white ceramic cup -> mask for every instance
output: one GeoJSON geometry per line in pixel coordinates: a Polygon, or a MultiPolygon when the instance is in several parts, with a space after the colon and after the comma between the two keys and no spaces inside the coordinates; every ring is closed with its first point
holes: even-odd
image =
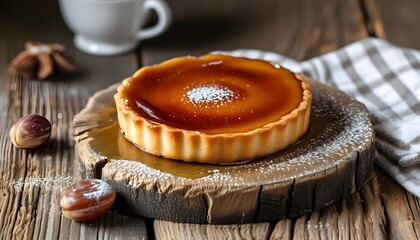
{"type": "Polygon", "coordinates": [[[137,47],[142,40],[154,37],[165,31],[170,25],[172,18],[171,12],[166,2],[159,0],[59,0],[60,9],[65,22],[74,33],[74,43],[77,48],[82,51],[90,54],[103,56],[121,54],[132,50],[137,47]],[[143,29],[144,22],[152,10],[157,13],[157,23],[153,26],[143,29]]]}

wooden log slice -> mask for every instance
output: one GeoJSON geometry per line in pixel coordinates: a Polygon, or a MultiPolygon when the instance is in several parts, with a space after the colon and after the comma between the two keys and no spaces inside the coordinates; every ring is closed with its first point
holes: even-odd
{"type": "Polygon", "coordinates": [[[373,166],[374,144],[374,131],[371,124],[369,114],[364,105],[336,89],[314,81],[310,81],[313,97],[310,130],[297,144],[275,154],[246,163],[235,165],[211,165],[178,161],[162,158],[143,152],[126,140],[119,130],[116,118],[116,111],[113,98],[117,85],[112,86],[95,94],[89,101],[85,109],[75,116],[74,122],[76,147],[81,165],[80,171],[86,177],[103,178],[116,188],[117,194],[116,206],[122,211],[152,218],[177,222],[220,224],[274,221],[284,218],[296,216],[320,209],[346,197],[361,187],[366,181],[373,166]]]}

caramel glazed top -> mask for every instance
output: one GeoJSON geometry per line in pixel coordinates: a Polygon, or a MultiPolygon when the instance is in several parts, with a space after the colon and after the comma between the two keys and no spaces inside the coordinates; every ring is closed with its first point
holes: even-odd
{"type": "Polygon", "coordinates": [[[145,67],[135,74],[129,86],[123,88],[121,94],[127,101],[128,106],[144,118],[177,128],[201,132],[207,134],[232,133],[249,131],[278,120],[289,113],[299,105],[303,97],[303,92],[300,80],[296,78],[294,73],[276,64],[261,60],[254,60],[217,54],[210,54],[199,58],[192,57],[176,58],[155,66],[145,67]]]}

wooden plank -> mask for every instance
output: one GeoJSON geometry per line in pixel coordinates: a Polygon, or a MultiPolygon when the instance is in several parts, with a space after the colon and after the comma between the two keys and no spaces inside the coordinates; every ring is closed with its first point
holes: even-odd
{"type": "Polygon", "coordinates": [[[391,239],[420,239],[420,199],[407,192],[401,187],[384,172],[379,170],[380,191],[382,196],[383,205],[386,211],[388,223],[387,230],[391,239]]]}
{"type": "MultiPolygon", "coordinates": [[[[418,14],[420,10],[420,5],[418,1],[412,0],[397,1],[393,0],[367,0],[361,2],[365,10],[367,25],[373,35],[404,47],[410,47],[420,49],[420,33],[418,29],[418,14]]],[[[382,199],[381,199],[387,218],[386,228],[381,230],[389,233],[388,238],[393,239],[420,239],[420,215],[419,199],[408,193],[388,176],[384,171],[378,170],[377,176],[382,199]]]]}
{"type": "Polygon", "coordinates": [[[379,193],[378,181],[375,177],[377,173],[373,173],[369,182],[359,191],[353,194],[349,197],[340,202],[313,213],[301,216],[295,219],[287,219],[279,221],[274,228],[270,239],[280,239],[287,236],[290,240],[290,236],[293,236],[293,239],[387,239],[387,225],[385,213],[379,193]]]}
{"type": "Polygon", "coordinates": [[[271,231],[271,227],[270,223],[230,225],[216,225],[194,224],[183,224],[157,220],[154,223],[154,235],[155,239],[192,239],[200,239],[204,240],[211,239],[268,239],[271,231]]]}
{"type": "Polygon", "coordinates": [[[418,23],[420,20],[418,13],[420,12],[420,4],[415,0],[404,0],[400,1],[396,0],[366,0],[361,2],[365,5],[368,23],[371,28],[374,35],[378,37],[383,38],[391,42],[405,47],[409,47],[417,49],[420,49],[420,33],[418,23]]]}
{"type": "MultiPolygon", "coordinates": [[[[42,225],[50,221],[56,221],[56,214],[60,212],[59,207],[54,209],[47,207],[48,205],[57,206],[61,188],[49,188],[49,184],[58,184],[58,186],[65,184],[72,180],[72,160],[73,154],[68,146],[72,145],[71,138],[68,138],[67,129],[69,122],[61,121],[66,119],[66,113],[62,114],[61,119],[54,115],[55,111],[49,108],[45,107],[44,103],[49,101],[49,97],[54,97],[57,93],[51,83],[47,82],[31,81],[15,79],[17,88],[12,87],[11,96],[13,107],[9,108],[11,113],[8,122],[15,120],[21,115],[31,112],[43,115],[52,121],[53,128],[51,141],[43,148],[36,150],[20,150],[13,147],[8,139],[8,134],[3,135],[4,146],[10,154],[9,156],[3,156],[6,164],[2,165],[3,178],[2,181],[5,185],[13,185],[13,188],[7,188],[5,189],[17,191],[9,194],[16,194],[20,197],[14,198],[15,202],[12,209],[8,208],[7,205],[3,205],[8,211],[4,214],[11,214],[16,216],[15,221],[6,221],[2,224],[13,226],[12,234],[33,234],[33,230],[38,223],[42,225]],[[51,211],[47,218],[35,218],[35,216],[43,216],[42,211],[51,211]],[[38,206],[46,198],[49,203],[38,206]],[[48,198],[51,194],[55,198],[48,198]]],[[[65,106],[70,103],[64,101],[65,106]]],[[[61,96],[65,96],[64,92],[61,96]]],[[[45,227],[42,231],[46,231],[45,227]]]]}
{"type": "Polygon", "coordinates": [[[293,228],[292,223],[293,225],[293,220],[289,218],[290,219],[285,219],[277,222],[271,234],[269,239],[271,240],[282,239],[292,239],[293,235],[293,228]]]}
{"type": "MultiPolygon", "coordinates": [[[[10,236],[19,239],[28,237],[41,239],[61,237],[68,229],[60,227],[60,221],[70,221],[61,217],[59,202],[61,191],[75,180],[73,176],[77,169],[74,165],[74,151],[72,147],[72,135],[66,132],[73,119],[69,118],[61,123],[59,119],[52,122],[56,132],[52,133],[53,138],[46,148],[35,151],[17,150],[12,147],[12,161],[20,166],[12,165],[12,169],[6,169],[2,172],[12,173],[12,179],[2,181],[4,185],[2,190],[5,197],[1,199],[1,211],[0,220],[2,228],[1,236],[6,238],[10,236]],[[25,174],[16,174],[21,171],[25,174]]],[[[122,230],[126,236],[140,236],[147,237],[144,220],[140,218],[118,216],[107,220],[99,225],[94,225],[94,231],[90,226],[86,231],[76,232],[70,231],[70,235],[80,239],[79,233],[85,236],[96,236],[96,234],[111,235],[120,235],[122,230]],[[125,218],[124,230],[118,228],[125,218]],[[135,226],[128,228],[130,224],[135,226]]],[[[32,97],[25,98],[21,100],[25,110],[30,107],[29,101],[32,97]]],[[[58,107],[71,106],[71,97],[66,101],[58,99],[58,102],[64,101],[58,107]]],[[[84,229],[85,224],[71,222],[72,227],[77,225],[76,229],[84,229]]],[[[23,95],[31,96],[26,89],[23,95]]],[[[65,90],[60,90],[61,95],[65,96],[65,90]]],[[[61,119],[65,119],[67,114],[62,114],[61,119]]],[[[51,93],[46,95],[51,97],[56,95],[51,93]]],[[[43,114],[50,118],[50,114],[43,114]]],[[[3,177],[8,176],[4,173],[3,177]]]]}
{"type": "Polygon", "coordinates": [[[291,200],[289,196],[295,180],[290,180],[279,183],[270,184],[262,187],[260,195],[260,206],[258,218],[258,222],[262,222],[278,220],[280,218],[285,218],[288,213],[288,205],[291,200]]]}
{"type": "Polygon", "coordinates": [[[345,1],[325,0],[318,1],[304,0],[295,1],[291,0],[267,0],[263,1],[253,0],[235,0],[227,1],[222,4],[209,1],[167,0],[173,11],[174,19],[171,28],[164,34],[154,39],[143,41],[143,61],[145,65],[154,64],[175,56],[192,55],[199,56],[215,50],[229,50],[245,48],[273,51],[295,59],[301,60],[316,56],[335,49],[362,38],[368,36],[359,7],[358,0],[345,1]]]}
{"type": "Polygon", "coordinates": [[[79,239],[85,236],[95,236],[95,238],[112,238],[123,233],[128,237],[147,238],[144,219],[125,216],[112,212],[98,220],[96,224],[89,223],[83,224],[71,221],[62,217],[59,205],[61,191],[77,178],[78,169],[74,149],[72,127],[73,116],[80,111],[92,93],[122,79],[133,72],[137,67],[137,57],[133,54],[107,58],[101,58],[87,55],[76,50],[72,43],[72,35],[62,21],[57,1],[50,0],[42,3],[30,1],[16,0],[18,1],[0,1],[0,53],[0,108],[1,112],[0,145],[1,196],[0,201],[0,239],[23,239],[27,238],[44,239],[68,238],[79,239]],[[9,63],[23,48],[23,44],[29,40],[47,42],[58,42],[64,44],[80,69],[76,73],[64,75],[57,75],[48,80],[24,79],[10,75],[7,68],[9,63]],[[13,122],[26,113],[40,113],[52,122],[52,137],[45,147],[35,150],[20,150],[13,147],[9,139],[8,132],[13,122]]]}
{"type": "Polygon", "coordinates": [[[82,223],[78,223],[65,218],[61,218],[61,224],[57,225],[60,229],[60,239],[147,239],[146,228],[143,218],[136,217],[122,214],[116,211],[109,211],[109,212],[97,219],[92,221],[82,223]]]}

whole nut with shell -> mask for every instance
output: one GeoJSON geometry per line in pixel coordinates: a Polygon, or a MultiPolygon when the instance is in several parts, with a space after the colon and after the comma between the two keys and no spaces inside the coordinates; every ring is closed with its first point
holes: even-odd
{"type": "Polygon", "coordinates": [[[41,145],[46,142],[50,138],[51,132],[51,125],[49,121],[45,117],[35,114],[29,114],[22,117],[15,122],[12,126],[9,133],[10,138],[13,144],[17,148],[22,148],[26,149],[35,148],[41,145]]]}
{"type": "Polygon", "coordinates": [[[115,190],[106,181],[99,179],[84,179],[75,183],[63,191],[61,197],[60,204],[63,216],[76,221],[87,221],[92,220],[106,213],[113,205],[116,195],[115,190]]]}

